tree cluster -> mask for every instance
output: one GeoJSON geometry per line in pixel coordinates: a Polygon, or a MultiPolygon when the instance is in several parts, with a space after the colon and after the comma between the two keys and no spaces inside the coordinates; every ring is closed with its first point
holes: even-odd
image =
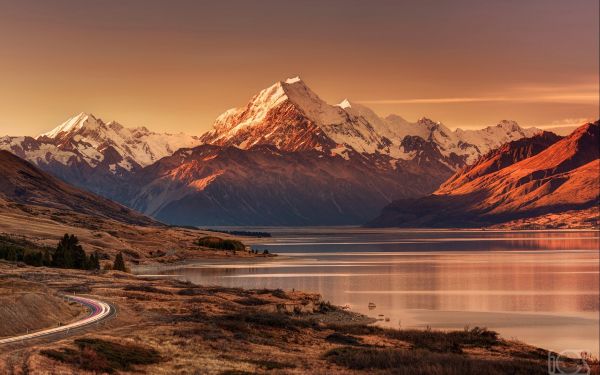
{"type": "Polygon", "coordinates": [[[100,266],[98,254],[93,253],[88,257],[79,242],[79,241],[75,235],[71,235],[65,234],[58,244],[52,258],[52,266],[59,268],[81,269],[94,270],[99,270],[100,266]]]}
{"type": "Polygon", "coordinates": [[[93,253],[87,256],[75,235],[71,235],[65,234],[58,244],[53,253],[48,249],[39,248],[9,240],[0,241],[0,259],[16,262],[22,262],[28,265],[37,267],[41,266],[61,268],[79,269],[96,270],[100,270],[99,254],[93,253]]]}
{"type": "Polygon", "coordinates": [[[127,268],[125,264],[123,256],[121,252],[119,252],[116,256],[113,265],[112,269],[115,270],[124,272],[128,272],[127,268]]]}

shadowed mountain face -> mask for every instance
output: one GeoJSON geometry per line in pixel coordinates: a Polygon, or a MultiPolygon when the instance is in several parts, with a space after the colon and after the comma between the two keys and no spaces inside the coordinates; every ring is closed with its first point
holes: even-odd
{"type": "MultiPolygon", "coordinates": [[[[559,140],[556,136],[544,133],[532,138],[512,142],[487,155],[474,164],[455,174],[433,194],[419,199],[398,200],[386,207],[378,217],[368,225],[375,226],[434,227],[463,227],[482,226],[574,210],[583,210],[597,207],[599,203],[599,140],[599,122],[584,124],[568,136],[559,140]]],[[[591,209],[590,215],[597,215],[597,210],[591,209]]]]}
{"type": "Polygon", "coordinates": [[[444,181],[459,169],[476,161],[478,157],[507,142],[536,134],[538,129],[523,129],[513,121],[502,121],[496,125],[477,130],[451,130],[441,123],[424,118],[413,123],[394,115],[382,118],[365,106],[345,100],[336,106],[326,103],[298,77],[276,83],[255,95],[244,107],[228,110],[216,119],[213,129],[199,138],[182,134],[158,134],[143,128],[126,128],[115,122],[106,123],[90,114],[82,113],[49,132],[36,137],[0,137],[0,149],[6,149],[65,181],[122,203],[168,223],[192,225],[275,225],[361,224],[373,217],[386,205],[397,199],[419,197],[433,192],[444,181]]]}
{"type": "Polygon", "coordinates": [[[3,205],[14,205],[43,207],[53,209],[71,211],[92,216],[92,217],[113,219],[124,223],[148,225],[157,225],[158,223],[130,209],[94,194],[79,189],[67,184],[56,178],[40,170],[31,164],[8,152],[0,150],[0,200],[3,205]]]}
{"type": "Polygon", "coordinates": [[[361,224],[376,215],[381,208],[395,199],[421,196],[432,192],[457,169],[475,160],[482,153],[507,141],[534,134],[539,130],[520,128],[516,123],[505,121],[495,126],[476,131],[452,131],[442,124],[426,119],[411,123],[397,116],[382,118],[366,107],[346,100],[335,106],[322,101],[299,77],[274,84],[255,95],[245,107],[228,110],[216,119],[213,130],[200,137],[206,145],[187,150],[182,150],[134,174],[127,184],[134,187],[122,200],[135,209],[169,223],[197,225],[314,225],[361,224]]]}
{"type": "Polygon", "coordinates": [[[176,224],[205,225],[213,224],[258,225],[352,224],[361,222],[370,214],[374,215],[388,202],[399,196],[417,196],[422,189],[435,189],[435,176],[412,172],[408,169],[377,168],[373,161],[350,154],[360,162],[351,162],[339,156],[328,156],[316,151],[292,152],[281,151],[273,146],[255,146],[247,150],[230,147],[206,145],[191,149],[183,149],[136,174],[130,184],[141,187],[129,202],[133,207],[160,220],[176,224]]]}

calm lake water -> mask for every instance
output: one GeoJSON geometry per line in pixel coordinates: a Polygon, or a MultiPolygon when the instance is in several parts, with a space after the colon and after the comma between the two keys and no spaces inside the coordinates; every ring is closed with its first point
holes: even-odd
{"type": "Polygon", "coordinates": [[[462,329],[466,326],[484,326],[497,331],[505,338],[512,338],[553,350],[584,350],[599,355],[599,233],[595,231],[412,231],[397,229],[327,228],[263,228],[242,228],[242,230],[269,231],[274,237],[257,240],[253,248],[281,254],[274,260],[229,263],[220,261],[189,264],[183,266],[146,269],[142,273],[168,275],[199,284],[235,287],[296,289],[320,293],[324,299],[381,320],[377,324],[406,328],[462,329]],[[376,304],[375,308],[369,309],[369,302],[376,304]]]}

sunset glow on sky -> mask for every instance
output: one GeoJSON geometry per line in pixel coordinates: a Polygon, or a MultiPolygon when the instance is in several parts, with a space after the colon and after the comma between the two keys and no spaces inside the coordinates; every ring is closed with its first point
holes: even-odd
{"type": "Polygon", "coordinates": [[[244,105],[253,94],[277,81],[298,75],[327,102],[337,103],[345,98],[366,104],[381,115],[395,113],[413,121],[425,115],[450,127],[482,127],[509,118],[525,126],[569,125],[599,118],[599,33],[597,0],[557,1],[428,1],[229,1],[207,2],[187,0],[165,1],[141,0],[105,1],[60,0],[54,1],[0,1],[0,135],[34,135],[49,130],[78,112],[90,112],[105,120],[115,120],[126,126],[147,126],[153,130],[199,134],[209,129],[217,116],[229,108],[244,105]]]}

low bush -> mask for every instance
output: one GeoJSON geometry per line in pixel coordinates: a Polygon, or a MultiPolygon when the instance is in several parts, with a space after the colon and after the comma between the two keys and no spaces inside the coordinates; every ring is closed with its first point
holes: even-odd
{"type": "Polygon", "coordinates": [[[42,350],[41,354],[58,361],[75,365],[82,369],[95,372],[100,372],[113,373],[117,371],[127,371],[131,370],[133,365],[144,365],[155,364],[161,361],[160,354],[154,349],[132,344],[117,343],[100,339],[92,338],[82,338],[74,340],[79,350],[68,348],[60,350],[42,350]]]}
{"type": "Polygon", "coordinates": [[[160,289],[150,285],[128,285],[123,288],[126,291],[134,291],[152,293],[169,295],[173,294],[171,292],[163,289],[160,289]]]}
{"type": "Polygon", "coordinates": [[[296,366],[293,364],[267,360],[247,360],[248,363],[251,363],[256,365],[267,370],[269,370],[295,368],[296,366]]]}
{"type": "Polygon", "coordinates": [[[472,329],[466,329],[462,331],[451,331],[447,332],[428,330],[385,330],[385,336],[410,343],[415,348],[420,348],[438,352],[450,352],[461,353],[463,348],[468,347],[479,347],[488,348],[500,343],[497,332],[487,330],[484,328],[476,327],[472,329]]]}
{"type": "Polygon", "coordinates": [[[237,303],[246,306],[259,306],[264,305],[269,303],[270,302],[255,297],[249,296],[250,297],[241,298],[234,301],[237,303]]]}
{"type": "Polygon", "coordinates": [[[326,341],[333,343],[347,345],[360,345],[362,344],[361,339],[353,336],[347,335],[342,334],[337,332],[334,332],[326,337],[326,341]]]}
{"type": "Polygon", "coordinates": [[[355,335],[365,335],[382,334],[385,330],[377,326],[360,324],[329,324],[325,328],[333,330],[339,333],[355,335]]]}
{"type": "Polygon", "coordinates": [[[403,350],[391,348],[378,348],[350,347],[346,346],[330,350],[323,356],[327,361],[354,370],[387,370],[386,373],[403,375],[416,374],[451,375],[486,374],[488,375],[515,374],[529,375],[534,374],[547,374],[547,369],[544,364],[520,360],[488,359],[490,360],[471,358],[463,355],[451,353],[434,353],[424,350],[403,350]]]}
{"type": "Polygon", "coordinates": [[[253,291],[260,295],[270,294],[275,297],[282,299],[289,299],[288,295],[286,294],[284,290],[280,289],[259,289],[253,291]]]}
{"type": "Polygon", "coordinates": [[[201,238],[197,241],[197,245],[204,247],[223,250],[238,251],[242,251],[246,249],[243,243],[237,240],[227,239],[223,239],[218,237],[212,236],[206,236],[201,238]]]}
{"type": "Polygon", "coordinates": [[[218,324],[225,328],[237,330],[244,330],[243,326],[257,326],[270,327],[297,331],[302,328],[307,328],[312,327],[312,322],[291,317],[281,313],[257,312],[248,311],[250,312],[242,312],[234,314],[226,315],[219,320],[218,324]]]}
{"type": "Polygon", "coordinates": [[[501,344],[497,332],[491,331],[484,328],[476,327],[459,331],[449,331],[449,332],[430,330],[418,330],[414,329],[406,330],[386,329],[375,326],[358,324],[356,325],[339,325],[331,324],[326,327],[342,334],[359,335],[381,335],[393,339],[407,342],[417,349],[425,349],[435,352],[448,352],[461,353],[463,348],[470,347],[477,347],[488,348],[492,346],[501,344]]]}

